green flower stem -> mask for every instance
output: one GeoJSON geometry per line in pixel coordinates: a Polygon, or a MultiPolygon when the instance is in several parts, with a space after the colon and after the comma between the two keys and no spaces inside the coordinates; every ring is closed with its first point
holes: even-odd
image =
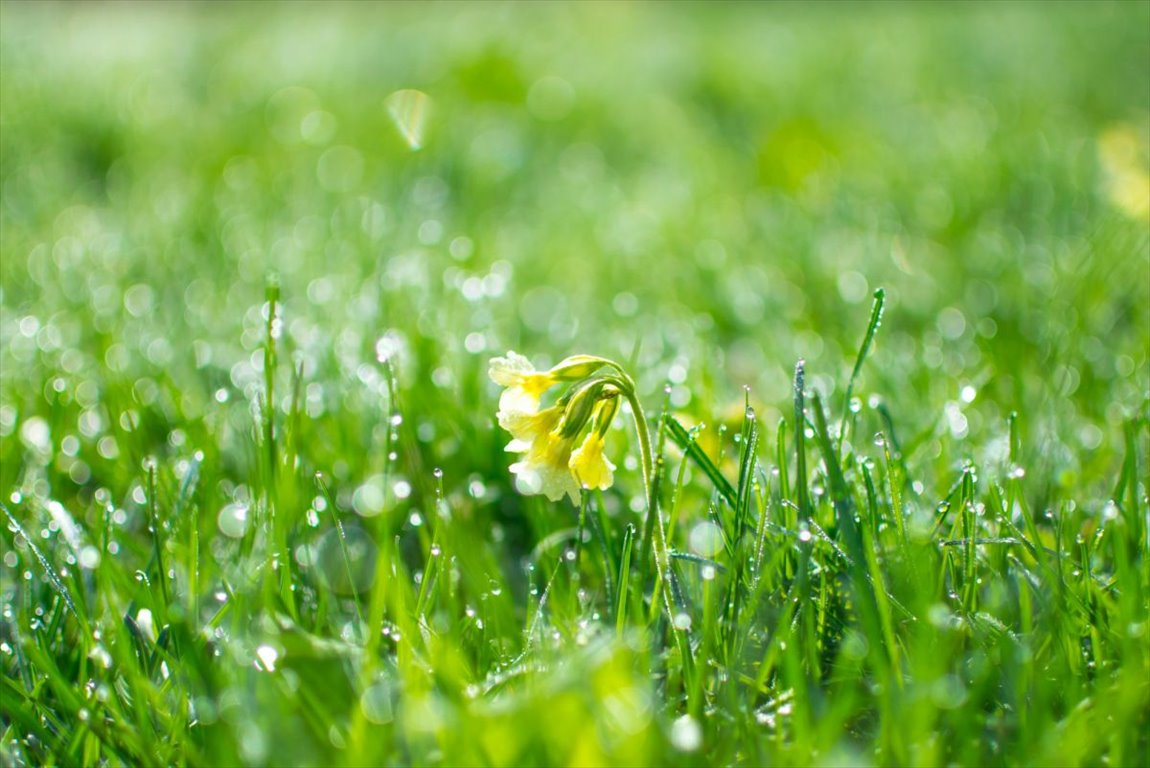
{"type": "Polygon", "coordinates": [[[661,587],[657,586],[682,658],[686,675],[690,675],[693,663],[686,631],[675,627],[675,608],[673,597],[676,590],[671,570],[669,553],[662,522],[658,517],[658,501],[655,494],[654,459],[649,428],[644,412],[636,394],[633,381],[623,374],[627,386],[620,388],[630,404],[639,440],[643,478],[646,494],[647,514],[653,517],[655,558],[661,587]]]}

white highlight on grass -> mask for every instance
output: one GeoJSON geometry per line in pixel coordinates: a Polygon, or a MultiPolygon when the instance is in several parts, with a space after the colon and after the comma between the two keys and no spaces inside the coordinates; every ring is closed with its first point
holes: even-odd
{"type": "Polygon", "coordinates": [[[78,559],[80,566],[85,569],[94,569],[99,565],[101,557],[98,549],[93,546],[89,545],[84,547],[79,551],[78,559]]]}
{"type": "Polygon", "coordinates": [[[385,105],[389,115],[403,139],[414,152],[423,148],[427,120],[431,105],[431,99],[423,92],[412,89],[404,89],[392,93],[385,99],[385,105]]]}
{"type": "Polygon", "coordinates": [[[683,752],[694,752],[701,747],[703,734],[699,722],[690,715],[684,715],[674,720],[671,726],[670,740],[673,747],[677,750],[683,752]]]}
{"type": "Polygon", "coordinates": [[[50,428],[46,420],[40,417],[32,417],[23,423],[20,429],[20,437],[26,448],[32,451],[45,455],[51,454],[52,449],[50,428]]]}
{"type": "Polygon", "coordinates": [[[370,477],[354,491],[352,498],[352,507],[357,514],[364,517],[370,517],[380,514],[383,509],[385,498],[384,476],[380,473],[370,477]]]}
{"type": "Polygon", "coordinates": [[[248,524],[248,506],[241,503],[231,503],[222,508],[218,514],[217,523],[220,532],[231,538],[242,538],[246,531],[248,524]]]}
{"type": "Polygon", "coordinates": [[[275,666],[279,656],[278,650],[267,644],[257,647],[256,654],[258,661],[257,668],[270,672],[275,672],[275,666]]]}
{"type": "Polygon", "coordinates": [[[136,623],[141,633],[145,636],[154,640],[157,636],[152,612],[149,609],[145,608],[139,611],[136,617],[136,623]]]}

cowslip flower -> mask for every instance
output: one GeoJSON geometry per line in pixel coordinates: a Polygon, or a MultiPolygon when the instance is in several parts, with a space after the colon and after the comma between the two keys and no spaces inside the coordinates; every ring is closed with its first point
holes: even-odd
{"type": "Polygon", "coordinates": [[[604,360],[582,354],[569,357],[547,371],[537,371],[528,358],[510,350],[506,356],[493,358],[489,364],[489,378],[505,388],[500,398],[499,413],[500,425],[507,429],[510,422],[517,416],[532,414],[538,411],[542,395],[558,383],[583,379],[604,365],[604,360]]]}
{"type": "Polygon", "coordinates": [[[506,450],[524,454],[511,468],[520,491],[526,494],[541,494],[556,502],[566,496],[577,502],[580,488],[607,489],[612,483],[615,466],[604,455],[604,436],[616,410],[619,377],[612,373],[596,375],[602,368],[618,368],[604,359],[582,355],[570,357],[546,372],[537,371],[526,358],[510,351],[507,356],[491,360],[489,375],[494,382],[504,387],[497,416],[500,426],[513,436],[506,450]],[[574,383],[552,406],[540,410],[540,399],[550,388],[562,382],[574,383]],[[583,440],[578,440],[589,424],[591,428],[583,440]]]}

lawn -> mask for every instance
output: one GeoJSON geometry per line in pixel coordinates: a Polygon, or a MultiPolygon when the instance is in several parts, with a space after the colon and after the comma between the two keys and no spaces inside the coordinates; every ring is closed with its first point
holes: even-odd
{"type": "Polygon", "coordinates": [[[0,4],[0,766],[279,766],[1150,765],[1150,2],[1109,3],[877,4],[0,4]]]}

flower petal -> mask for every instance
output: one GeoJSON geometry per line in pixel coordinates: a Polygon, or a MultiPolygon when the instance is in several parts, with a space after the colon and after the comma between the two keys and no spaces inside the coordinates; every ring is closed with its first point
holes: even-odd
{"type": "Polygon", "coordinates": [[[503,421],[504,417],[512,417],[535,414],[539,407],[539,398],[516,386],[504,390],[500,398],[499,407],[500,425],[506,427],[503,421]]]}
{"type": "Polygon", "coordinates": [[[571,471],[584,487],[605,490],[613,484],[615,467],[604,455],[604,440],[596,431],[592,430],[579,448],[572,452],[569,464],[571,471]]]}
{"type": "Polygon", "coordinates": [[[525,374],[531,374],[536,372],[532,363],[525,357],[513,351],[508,351],[506,357],[497,357],[490,360],[488,374],[492,381],[501,386],[507,387],[518,386],[525,374]]]}

